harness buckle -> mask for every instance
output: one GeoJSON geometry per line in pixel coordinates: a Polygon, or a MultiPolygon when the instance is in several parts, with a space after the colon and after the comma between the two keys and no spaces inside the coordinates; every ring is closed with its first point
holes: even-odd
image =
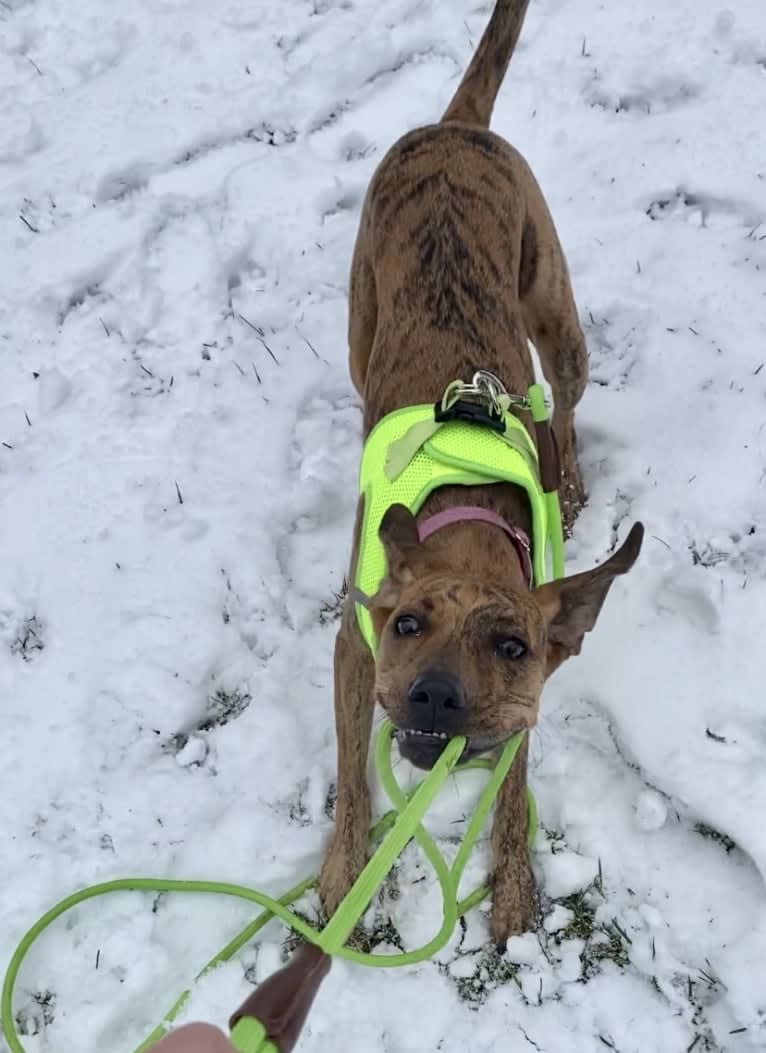
{"type": "Polygon", "coordinates": [[[494,406],[464,398],[457,398],[447,408],[443,406],[442,400],[438,400],[434,405],[434,417],[437,424],[455,420],[486,427],[503,434],[506,430],[506,424],[502,412],[494,406]]]}
{"type": "Polygon", "coordinates": [[[485,370],[477,370],[469,382],[455,381],[447,387],[443,396],[434,406],[435,422],[440,423],[453,420],[458,420],[486,427],[499,433],[506,432],[505,415],[505,407],[515,406],[527,408],[527,400],[521,396],[509,395],[501,380],[494,374],[485,370]]]}

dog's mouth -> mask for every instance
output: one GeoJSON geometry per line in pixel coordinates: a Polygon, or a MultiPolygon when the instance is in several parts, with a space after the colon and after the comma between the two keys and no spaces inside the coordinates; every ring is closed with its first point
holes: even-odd
{"type": "MultiPolygon", "coordinates": [[[[442,754],[451,737],[444,732],[429,732],[410,729],[397,729],[396,738],[400,754],[414,766],[424,770],[430,770],[442,754]]],[[[498,741],[484,738],[468,738],[458,763],[463,763],[491,750],[502,743],[498,741]]]]}

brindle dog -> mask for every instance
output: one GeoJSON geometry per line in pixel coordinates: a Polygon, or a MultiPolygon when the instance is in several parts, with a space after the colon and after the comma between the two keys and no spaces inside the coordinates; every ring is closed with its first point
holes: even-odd
{"type": "MultiPolygon", "coordinates": [[[[587,355],[561,247],[540,189],[521,154],[488,129],[492,108],[522,26],[528,0],[498,0],[481,42],[441,122],[407,134],[392,147],[375,172],[365,200],[351,269],[349,335],[351,377],[364,402],[365,435],[387,413],[409,404],[434,402],[454,378],[469,380],[477,368],[494,372],[512,392],[524,393],[535,378],[527,338],[536,346],[555,403],[552,425],[560,456],[562,506],[569,526],[585,498],[576,458],[573,415],[587,382],[587,355]]],[[[519,730],[535,725],[544,681],[567,657],[579,653],[584,634],[592,629],[613,579],[629,570],[639,554],[644,529],[636,523],[622,547],[601,567],[530,590],[506,533],[483,522],[456,522],[420,543],[415,519],[403,506],[393,506],[380,526],[389,570],[370,611],[380,644],[375,662],[360,634],[352,601],[346,603],[335,649],[335,703],[338,750],[338,789],[335,832],[321,872],[320,891],[325,911],[333,911],[366,862],[370,809],[366,770],[374,703],[378,702],[397,726],[400,752],[418,767],[430,768],[445,745],[437,737],[417,733],[427,707],[433,732],[467,735],[469,753],[492,751],[519,730]]],[[[535,923],[537,895],[527,853],[527,748],[524,744],[498,797],[492,834],[493,936],[498,943],[535,923]]],[[[525,491],[506,483],[475,487],[444,487],[429,498],[417,519],[456,504],[487,507],[530,534],[532,521],[525,491]]],[[[362,507],[357,513],[350,577],[354,579],[362,507]]]]}

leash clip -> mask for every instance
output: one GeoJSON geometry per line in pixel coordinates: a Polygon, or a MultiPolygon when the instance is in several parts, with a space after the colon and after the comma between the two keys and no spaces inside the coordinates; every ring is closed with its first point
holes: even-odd
{"type": "Polygon", "coordinates": [[[474,374],[470,382],[455,381],[448,385],[441,400],[436,402],[434,408],[435,422],[440,423],[452,420],[459,420],[487,427],[500,433],[506,432],[505,414],[510,407],[529,409],[530,403],[528,397],[509,394],[501,380],[494,374],[486,370],[478,370],[474,374]]]}

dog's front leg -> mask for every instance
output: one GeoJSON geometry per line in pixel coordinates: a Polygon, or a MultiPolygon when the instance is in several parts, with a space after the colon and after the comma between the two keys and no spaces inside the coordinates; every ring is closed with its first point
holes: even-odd
{"type": "Polygon", "coordinates": [[[528,741],[526,735],[512,766],[498,794],[491,838],[492,853],[493,899],[491,922],[492,937],[499,948],[503,948],[509,936],[529,931],[534,926],[537,915],[537,891],[529,860],[527,798],[527,765],[528,741]]]}
{"type": "Polygon", "coordinates": [[[321,870],[319,888],[323,909],[328,917],[332,915],[366,863],[370,817],[370,802],[366,771],[374,705],[374,661],[354,622],[353,608],[350,601],[336,640],[334,666],[335,684],[335,713],[337,744],[337,797],[334,833],[321,870]]]}

